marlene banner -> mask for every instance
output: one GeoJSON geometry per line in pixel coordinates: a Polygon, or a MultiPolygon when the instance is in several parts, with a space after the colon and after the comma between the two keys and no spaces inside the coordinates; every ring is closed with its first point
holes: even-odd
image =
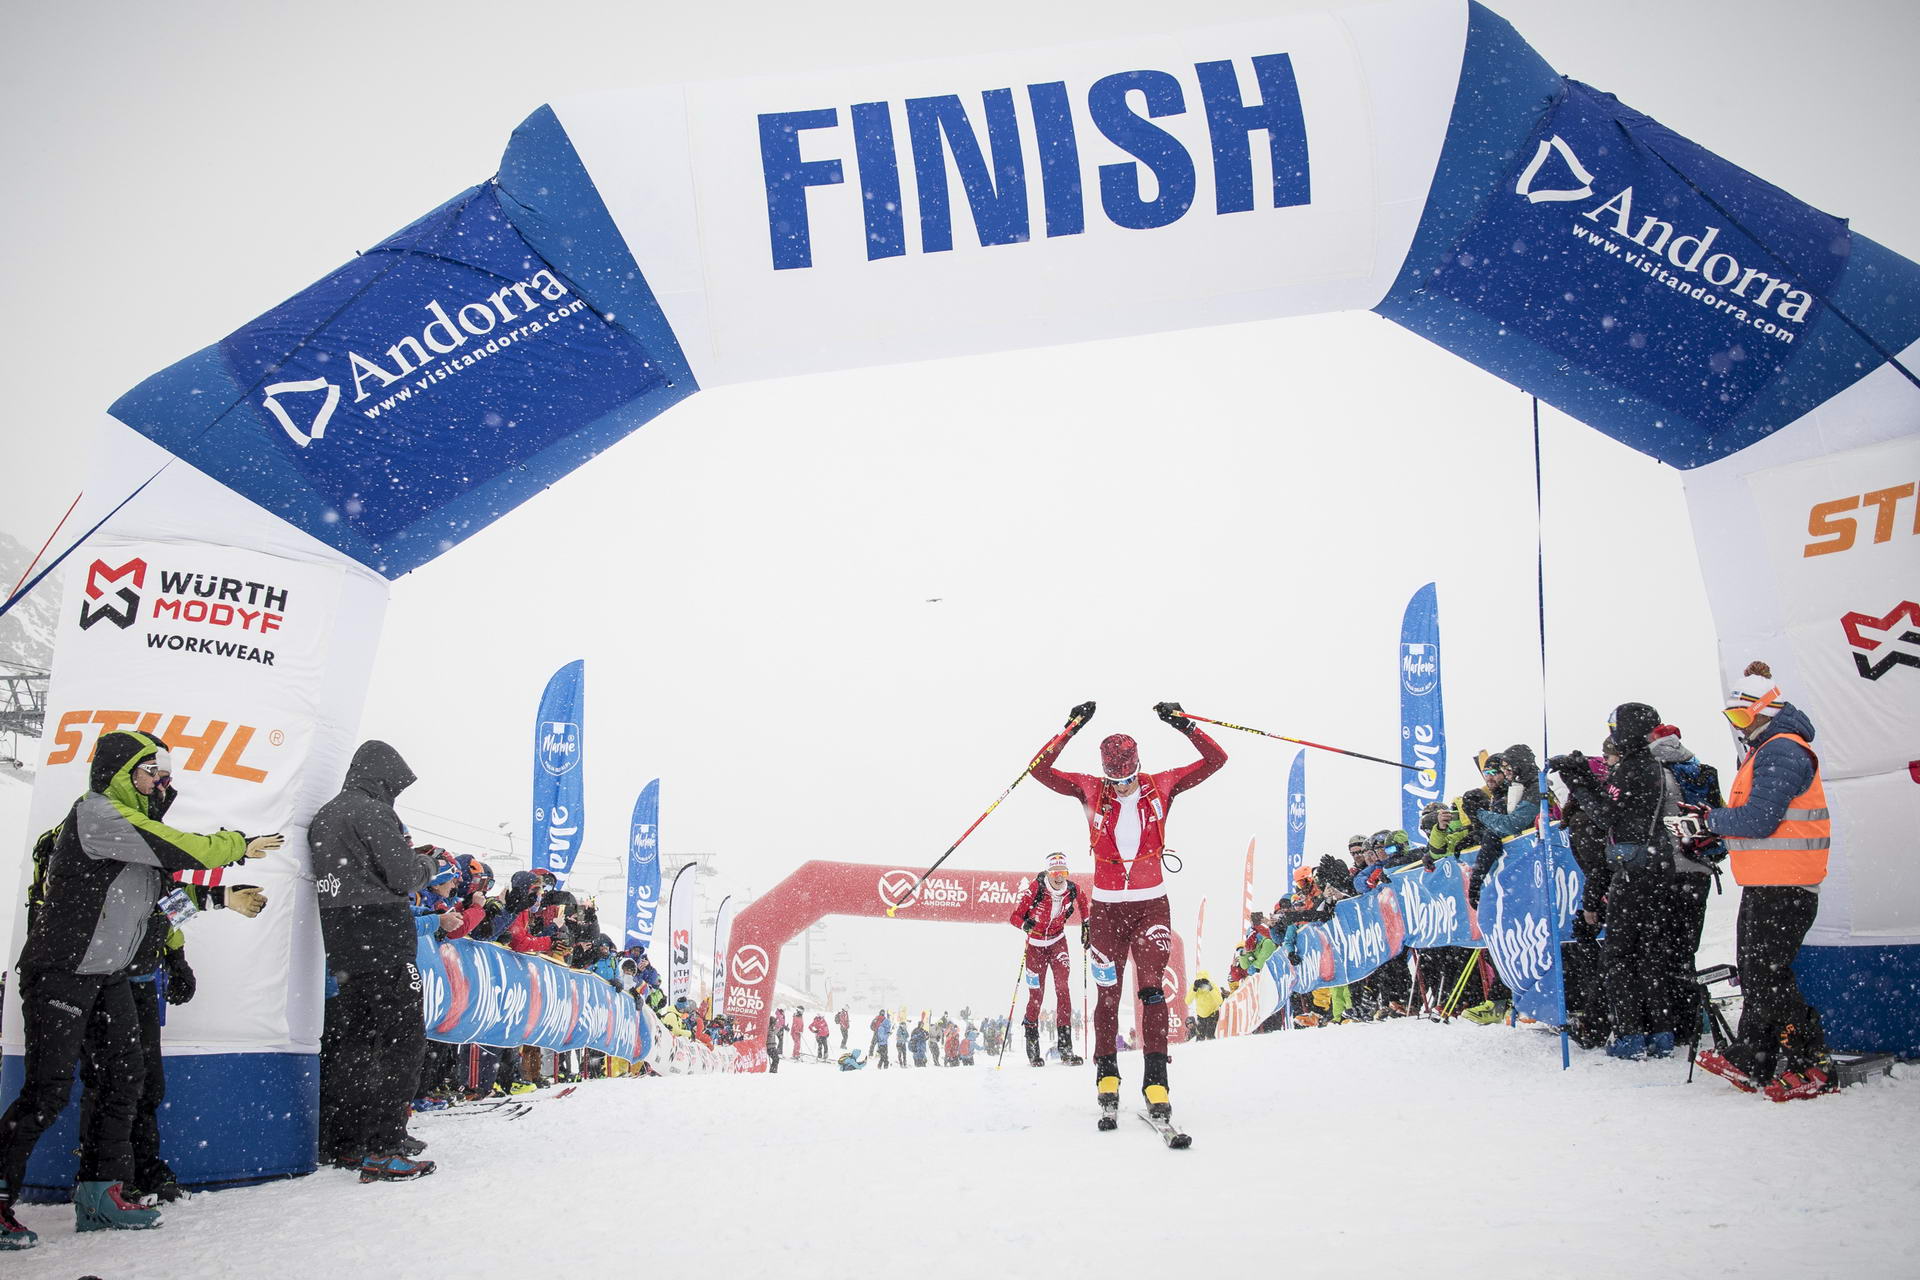
{"type": "Polygon", "coordinates": [[[1477,913],[1469,905],[1465,864],[1455,855],[1437,859],[1431,871],[1418,864],[1392,870],[1385,885],[1335,904],[1332,921],[1295,927],[1289,945],[1301,961],[1290,965],[1285,947],[1275,950],[1266,967],[1276,987],[1296,993],[1357,982],[1408,948],[1459,947],[1486,949],[1523,1014],[1556,1024],[1563,1020],[1558,943],[1568,942],[1584,882],[1559,826],[1550,826],[1545,839],[1531,832],[1506,841],[1504,854],[1491,871],[1477,913]]]}
{"type": "Polygon", "coordinates": [[[589,1048],[632,1061],[654,1061],[664,1045],[666,1031],[649,1010],[596,975],[493,944],[463,939],[436,939],[428,928],[417,937],[416,962],[422,981],[427,1038],[444,1043],[474,1043],[497,1047],[535,1046],[559,1052],[589,1048]]]}

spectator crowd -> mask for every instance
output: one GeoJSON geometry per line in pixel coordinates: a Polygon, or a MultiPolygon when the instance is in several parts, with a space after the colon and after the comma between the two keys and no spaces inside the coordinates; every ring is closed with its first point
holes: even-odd
{"type": "MultiPolygon", "coordinates": [[[[1231,958],[1228,993],[1279,953],[1298,963],[1298,930],[1331,920],[1336,902],[1377,891],[1396,868],[1458,860],[1474,908],[1507,840],[1536,829],[1543,820],[1560,824],[1585,882],[1569,940],[1561,948],[1566,995],[1566,1029],[1576,1043],[1620,1059],[1666,1058],[1712,1034],[1708,990],[1695,966],[1709,901],[1731,856],[1734,879],[1743,887],[1738,948],[1744,1007],[1739,1036],[1700,1055],[1701,1064],[1739,1086],[1781,1099],[1809,1096],[1830,1086],[1832,1070],[1817,1011],[1800,996],[1789,965],[1810,922],[1825,864],[1827,812],[1811,745],[1815,729],[1804,713],[1783,699],[1765,663],[1754,663],[1727,697],[1726,715],[1736,734],[1743,766],[1730,795],[1723,795],[1719,776],[1650,705],[1626,702],[1614,710],[1598,754],[1570,750],[1546,760],[1547,788],[1533,748],[1523,742],[1476,757],[1482,784],[1422,811],[1419,834],[1392,828],[1349,837],[1345,858],[1330,852],[1299,871],[1270,912],[1257,912],[1231,958]]],[[[1509,1017],[1511,994],[1485,951],[1450,947],[1404,950],[1358,981],[1295,995],[1258,1030],[1426,1016],[1489,1024],[1509,1017]]],[[[1203,973],[1194,982],[1195,1034],[1210,1037],[1219,999],[1203,973]]]]}

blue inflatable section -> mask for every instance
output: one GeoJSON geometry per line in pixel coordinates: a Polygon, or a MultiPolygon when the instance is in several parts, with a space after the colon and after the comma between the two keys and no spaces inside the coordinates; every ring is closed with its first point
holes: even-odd
{"type": "Polygon", "coordinates": [[[150,378],[114,403],[113,416],[272,512],[391,579],[418,567],[494,521],[698,388],[665,318],[550,110],[542,109],[516,132],[499,177],[462,193],[226,339],[150,378]]]}
{"type": "MultiPolygon", "coordinates": [[[[159,1113],[162,1155],[183,1185],[198,1187],[232,1185],[311,1172],[316,1166],[319,1061],[317,1055],[265,1053],[166,1056],[167,1093],[159,1113]]],[[[43,1201],[69,1200],[77,1171],[79,1088],[77,1084],[71,1102],[37,1146],[29,1164],[23,1199],[43,1201]]],[[[24,1059],[8,1054],[0,1064],[0,1106],[17,1096],[24,1074],[24,1059]]]]}
{"type": "Polygon", "coordinates": [[[1683,469],[1698,466],[1753,444],[1840,392],[1920,336],[1920,268],[1597,90],[1557,75],[1502,18],[1474,4],[1460,84],[1429,200],[1407,261],[1377,312],[1641,452],[1683,469]]]}
{"type": "Polygon", "coordinates": [[[1805,997],[1820,1010],[1828,1043],[1835,1050],[1891,1052],[1910,1058],[1920,1057],[1920,973],[1920,946],[1805,946],[1795,960],[1794,971],[1805,997]]]}

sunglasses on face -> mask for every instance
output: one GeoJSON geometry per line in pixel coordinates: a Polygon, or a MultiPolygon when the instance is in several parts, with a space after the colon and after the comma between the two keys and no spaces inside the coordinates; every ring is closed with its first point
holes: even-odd
{"type": "Polygon", "coordinates": [[[135,773],[144,773],[158,782],[164,784],[170,783],[171,773],[161,773],[156,766],[149,762],[136,766],[135,773]]]}

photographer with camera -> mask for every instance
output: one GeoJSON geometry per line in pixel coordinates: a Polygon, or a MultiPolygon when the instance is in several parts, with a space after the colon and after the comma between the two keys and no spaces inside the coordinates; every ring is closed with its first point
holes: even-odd
{"type": "Polygon", "coordinates": [[[186,896],[167,874],[223,866],[280,848],[278,834],[253,837],[227,830],[205,835],[181,831],[159,821],[154,795],[170,789],[171,759],[166,742],[140,731],[113,731],[99,736],[90,767],[90,787],[43,842],[47,854],[32,883],[27,939],[17,963],[25,1038],[25,1075],[19,1095],[0,1120],[0,1249],[31,1249],[38,1239],[13,1213],[33,1148],[67,1104],[87,1035],[95,1032],[101,1072],[98,1101],[88,1117],[74,1202],[77,1230],[153,1228],[160,1225],[160,1212],[127,1198],[123,1187],[135,1176],[132,1130],[147,1075],[129,970],[146,938],[155,908],[184,917],[186,896]]]}
{"type": "Polygon", "coordinates": [[[1669,806],[1668,776],[1650,751],[1649,736],[1661,721],[1658,712],[1644,703],[1618,705],[1609,721],[1612,745],[1619,753],[1618,762],[1610,765],[1606,784],[1579,768],[1580,761],[1561,758],[1572,799],[1606,834],[1606,936],[1602,944],[1602,961],[1613,1035],[1607,1054],[1622,1059],[1671,1056],[1678,1008],[1690,1007],[1691,985],[1678,991],[1673,873],[1673,842],[1663,821],[1669,806]]]}

